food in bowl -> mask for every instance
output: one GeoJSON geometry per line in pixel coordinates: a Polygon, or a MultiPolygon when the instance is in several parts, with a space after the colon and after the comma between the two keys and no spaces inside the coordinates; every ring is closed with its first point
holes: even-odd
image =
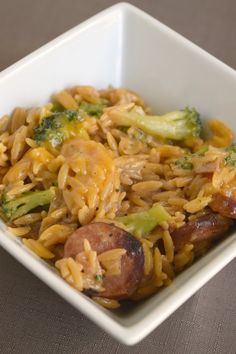
{"type": "Polygon", "coordinates": [[[62,278],[77,290],[86,294],[107,308],[117,308],[124,299],[140,300],[155,293],[172,282],[175,276],[210,249],[218,239],[226,236],[236,217],[236,147],[231,130],[220,120],[208,120],[209,131],[207,137],[202,137],[202,123],[196,110],[187,108],[162,115],[153,115],[143,99],[135,93],[123,88],[99,90],[89,86],[76,86],[53,95],[52,101],[42,107],[30,108],[16,108],[10,116],[6,115],[0,121],[0,140],[1,216],[13,234],[21,238],[24,245],[40,257],[53,264],[62,278]]]}

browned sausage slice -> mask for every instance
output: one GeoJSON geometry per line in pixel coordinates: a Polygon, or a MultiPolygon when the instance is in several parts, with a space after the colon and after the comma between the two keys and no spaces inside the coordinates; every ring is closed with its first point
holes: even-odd
{"type": "Polygon", "coordinates": [[[219,236],[223,235],[229,228],[232,224],[231,220],[218,214],[210,213],[197,218],[196,220],[190,221],[183,226],[175,230],[171,235],[176,251],[182,248],[185,244],[189,243],[193,243],[193,244],[197,243],[201,241],[210,241],[217,238],[219,236]]]}
{"type": "Polygon", "coordinates": [[[209,206],[213,211],[218,212],[222,215],[227,217],[229,218],[236,219],[236,198],[232,197],[224,196],[226,195],[219,193],[217,193],[213,195],[213,198],[209,206]]]}
{"type": "Polygon", "coordinates": [[[64,252],[64,257],[71,257],[75,258],[77,254],[83,251],[83,245],[85,238],[89,241],[92,248],[98,255],[106,251],[117,248],[124,248],[126,252],[121,259],[121,273],[118,275],[104,276],[102,285],[106,290],[95,295],[116,299],[121,299],[128,298],[136,289],[143,275],[144,257],[142,246],[140,242],[133,236],[127,232],[113,225],[104,223],[93,223],[79,228],[70,236],[65,245],[64,252]]]}

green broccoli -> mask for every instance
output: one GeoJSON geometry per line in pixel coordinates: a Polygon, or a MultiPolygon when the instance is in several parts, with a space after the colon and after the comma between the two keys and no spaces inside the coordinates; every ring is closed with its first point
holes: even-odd
{"type": "Polygon", "coordinates": [[[14,199],[7,198],[7,193],[3,194],[1,202],[1,209],[6,218],[12,221],[13,220],[28,213],[31,210],[36,208],[40,206],[42,207],[50,204],[53,199],[55,195],[55,191],[53,187],[49,189],[44,191],[35,191],[26,193],[21,196],[14,199]]]}
{"type": "Polygon", "coordinates": [[[193,168],[193,163],[191,161],[192,157],[191,153],[190,155],[187,155],[180,159],[175,162],[175,164],[185,170],[192,170],[193,168]]]}
{"type": "Polygon", "coordinates": [[[199,150],[194,153],[189,153],[182,158],[177,160],[175,163],[175,164],[183,169],[188,170],[192,170],[194,166],[193,167],[192,158],[197,157],[205,156],[203,155],[208,151],[208,147],[206,146],[204,146],[199,149],[199,150]]]}
{"type": "Polygon", "coordinates": [[[232,166],[236,166],[236,143],[233,143],[232,145],[225,149],[227,153],[227,155],[226,155],[224,160],[225,164],[225,165],[232,166]]]}
{"type": "Polygon", "coordinates": [[[97,274],[95,275],[95,279],[97,282],[101,282],[103,280],[103,276],[101,274],[97,274]]]}
{"type": "Polygon", "coordinates": [[[236,153],[236,143],[231,144],[228,148],[227,146],[226,150],[227,152],[231,152],[236,153]]]}
{"type": "Polygon", "coordinates": [[[179,140],[184,140],[188,138],[195,137],[199,137],[201,132],[201,122],[198,113],[194,110],[190,110],[187,108],[181,111],[177,111],[168,113],[161,116],[143,115],[133,112],[123,112],[115,109],[109,112],[109,114],[115,124],[119,126],[133,126],[142,130],[146,133],[152,136],[164,139],[179,140]]]}
{"type": "Polygon", "coordinates": [[[66,140],[73,136],[80,135],[81,131],[84,130],[81,126],[81,123],[83,120],[78,111],[66,110],[62,112],[56,112],[49,116],[42,119],[41,123],[34,129],[34,139],[39,143],[44,142],[48,142],[54,147],[62,144],[66,140]]]}
{"type": "Polygon", "coordinates": [[[119,222],[125,225],[130,233],[137,237],[137,238],[141,238],[146,235],[150,232],[159,224],[164,221],[165,221],[169,220],[170,216],[164,208],[160,205],[156,205],[146,211],[137,213],[130,214],[126,216],[118,217],[115,219],[119,222]]]}
{"type": "Polygon", "coordinates": [[[91,116],[94,116],[99,117],[103,114],[103,110],[105,107],[106,106],[102,103],[92,104],[93,103],[88,103],[84,101],[80,103],[79,109],[91,116]]]}
{"type": "MultiPolygon", "coordinates": [[[[143,143],[149,144],[151,143],[153,139],[151,135],[145,134],[144,131],[138,128],[135,128],[132,133],[132,137],[138,141],[141,141],[143,143]]],[[[125,127],[123,127],[127,129],[129,128],[125,127]]]]}

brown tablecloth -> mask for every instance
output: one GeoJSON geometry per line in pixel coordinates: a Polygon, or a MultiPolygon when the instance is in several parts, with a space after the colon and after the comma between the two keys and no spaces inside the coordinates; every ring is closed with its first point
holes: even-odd
{"type": "MultiPolygon", "coordinates": [[[[149,336],[139,344],[130,348],[118,343],[69,305],[18,263],[0,248],[0,354],[15,353],[19,354],[66,353],[121,353],[210,354],[236,354],[236,261],[230,264],[149,336]]],[[[42,0],[38,1],[28,0],[0,0],[0,71],[61,33],[116,2],[111,0],[42,0]]],[[[134,0],[133,3],[198,44],[231,66],[236,68],[236,0],[134,0]]]]}

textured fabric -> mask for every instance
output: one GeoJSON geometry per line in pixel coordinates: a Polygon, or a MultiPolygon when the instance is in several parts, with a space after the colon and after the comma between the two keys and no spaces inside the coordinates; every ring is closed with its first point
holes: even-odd
{"type": "MultiPolygon", "coordinates": [[[[235,304],[236,288],[236,261],[231,263],[141,343],[131,348],[119,344],[90,321],[75,310],[0,248],[0,354],[14,353],[19,354],[56,353],[89,353],[115,353],[202,354],[236,354],[236,308],[235,304]]],[[[116,2],[111,0],[53,0],[32,1],[28,0],[0,0],[0,42],[1,46],[0,65],[1,70],[56,36],[99,11],[116,2]]],[[[236,67],[235,17],[236,13],[236,1],[230,0],[134,0],[133,3],[195,42],[231,66],[236,67]]]]}

